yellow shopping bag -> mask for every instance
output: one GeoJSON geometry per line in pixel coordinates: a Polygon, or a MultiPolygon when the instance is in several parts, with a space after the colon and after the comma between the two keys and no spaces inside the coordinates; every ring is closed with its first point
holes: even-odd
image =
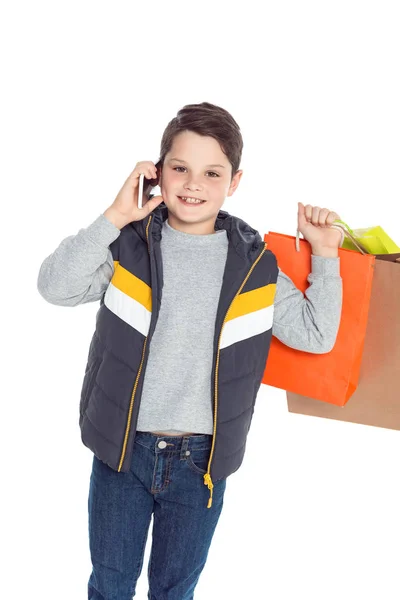
{"type": "Polygon", "coordinates": [[[353,238],[357,241],[359,246],[361,245],[365,252],[376,255],[389,254],[395,254],[400,253],[400,249],[384,230],[379,226],[369,228],[352,230],[342,221],[338,220],[334,223],[341,223],[347,228],[347,235],[343,241],[342,247],[346,249],[355,250],[359,249],[354,242],[348,235],[350,233],[353,238]]]}

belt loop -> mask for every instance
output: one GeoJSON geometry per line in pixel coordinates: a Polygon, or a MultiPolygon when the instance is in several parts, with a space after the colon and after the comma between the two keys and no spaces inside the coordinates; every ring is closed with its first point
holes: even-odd
{"type": "Polygon", "coordinates": [[[188,450],[189,440],[189,436],[183,436],[181,448],[181,459],[186,458],[186,451],[188,450]]]}

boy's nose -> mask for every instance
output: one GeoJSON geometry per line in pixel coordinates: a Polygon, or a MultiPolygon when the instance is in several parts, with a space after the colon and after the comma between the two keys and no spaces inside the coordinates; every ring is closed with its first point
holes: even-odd
{"type": "Polygon", "coordinates": [[[199,190],[201,189],[201,186],[197,184],[193,181],[190,181],[184,186],[186,190],[192,190],[190,191],[199,190]]]}

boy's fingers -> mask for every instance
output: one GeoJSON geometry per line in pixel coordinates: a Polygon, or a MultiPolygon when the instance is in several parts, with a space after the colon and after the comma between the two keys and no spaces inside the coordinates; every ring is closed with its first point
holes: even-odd
{"type": "Polygon", "coordinates": [[[305,217],[308,222],[311,222],[313,208],[312,205],[308,204],[306,205],[305,206],[305,217]]]}
{"type": "Polygon", "coordinates": [[[314,226],[317,226],[319,223],[319,218],[320,210],[321,210],[319,206],[316,206],[312,207],[311,221],[314,226]]]}
{"type": "Polygon", "coordinates": [[[301,202],[298,202],[298,215],[301,216],[299,215],[304,215],[305,211],[305,207],[304,206],[301,202]]]}
{"type": "Polygon", "coordinates": [[[144,208],[148,209],[147,210],[147,214],[148,214],[154,210],[163,200],[163,199],[162,195],[159,195],[155,196],[145,204],[144,208]]]}
{"type": "Polygon", "coordinates": [[[327,219],[327,223],[328,225],[332,225],[335,220],[340,220],[340,216],[335,212],[333,212],[331,211],[328,216],[327,219]]]}
{"type": "Polygon", "coordinates": [[[300,202],[298,202],[298,226],[301,227],[305,222],[306,215],[305,214],[305,206],[300,202]]]}

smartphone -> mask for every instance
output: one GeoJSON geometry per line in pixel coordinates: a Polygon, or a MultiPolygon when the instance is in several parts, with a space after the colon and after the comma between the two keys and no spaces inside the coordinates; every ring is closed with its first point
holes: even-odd
{"type": "Polygon", "coordinates": [[[139,178],[138,201],[138,208],[141,209],[143,208],[143,198],[146,202],[152,197],[151,190],[158,185],[159,177],[160,160],[155,164],[157,171],[157,177],[154,179],[147,179],[142,173],[139,178]]]}

